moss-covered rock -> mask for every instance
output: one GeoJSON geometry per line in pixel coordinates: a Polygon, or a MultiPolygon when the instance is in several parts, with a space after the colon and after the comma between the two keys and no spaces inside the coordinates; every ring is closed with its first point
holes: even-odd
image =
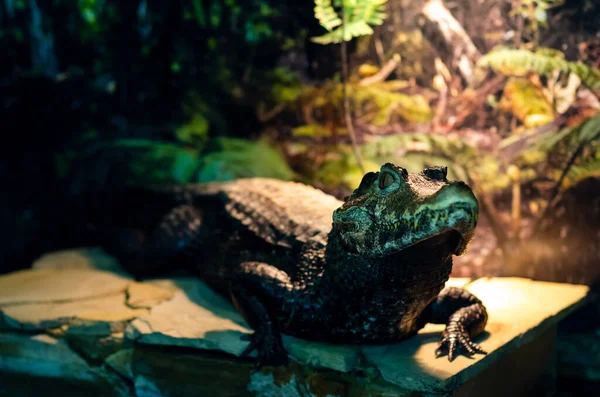
{"type": "Polygon", "coordinates": [[[283,157],[275,148],[264,142],[223,137],[219,137],[209,142],[208,151],[203,157],[197,178],[197,182],[224,181],[240,178],[257,177],[264,177],[285,180],[290,180],[293,176],[293,172],[283,157]]]}

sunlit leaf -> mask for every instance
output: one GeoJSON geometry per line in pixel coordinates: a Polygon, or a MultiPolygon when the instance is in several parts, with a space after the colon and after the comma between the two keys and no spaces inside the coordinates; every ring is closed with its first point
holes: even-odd
{"type": "Polygon", "coordinates": [[[547,51],[542,51],[534,52],[522,49],[499,48],[490,52],[482,57],[478,62],[478,67],[489,67],[499,73],[511,76],[524,76],[531,72],[543,75],[548,75],[557,70],[567,72],[575,73],[582,81],[587,86],[593,89],[600,87],[600,70],[592,66],[589,66],[581,62],[570,62],[565,60],[561,57],[551,54],[547,51]]]}

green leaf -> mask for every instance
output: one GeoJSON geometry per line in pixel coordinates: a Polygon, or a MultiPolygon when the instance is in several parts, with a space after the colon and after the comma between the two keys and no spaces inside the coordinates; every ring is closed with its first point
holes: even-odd
{"type": "Polygon", "coordinates": [[[552,130],[542,134],[537,135],[532,138],[515,136],[504,140],[499,147],[503,148],[516,143],[520,140],[525,140],[521,148],[515,153],[513,157],[519,157],[520,161],[529,164],[538,163],[545,160],[549,153],[561,147],[566,146],[569,151],[574,150],[582,144],[587,145],[600,138],[600,113],[586,120],[576,127],[567,127],[558,131],[552,130]],[[542,153],[545,157],[540,157],[542,153]]]}
{"type": "Polygon", "coordinates": [[[331,134],[330,130],[323,126],[318,124],[309,124],[307,125],[303,125],[292,129],[292,135],[296,137],[323,137],[330,136],[331,134]]]}
{"type": "Polygon", "coordinates": [[[368,25],[366,21],[355,21],[357,22],[348,23],[346,26],[340,27],[324,35],[312,38],[311,41],[321,44],[341,43],[343,41],[349,41],[353,38],[365,35],[369,35],[373,33],[373,29],[368,25]]]}
{"type": "Polygon", "coordinates": [[[382,24],[386,17],[385,8],[385,4],[388,0],[362,0],[358,1],[352,13],[351,18],[352,21],[366,21],[368,24],[378,26],[382,24]]]}
{"type": "Polygon", "coordinates": [[[489,67],[498,73],[511,76],[524,76],[528,73],[532,72],[542,75],[549,75],[555,71],[559,71],[575,73],[582,81],[585,85],[593,89],[600,87],[600,70],[592,66],[587,65],[581,62],[570,62],[563,59],[564,55],[562,56],[556,55],[556,49],[552,52],[545,50],[534,52],[522,49],[499,48],[483,56],[478,63],[478,67],[489,67]]]}
{"type": "Polygon", "coordinates": [[[567,175],[568,182],[575,183],[583,179],[590,177],[600,178],[600,158],[598,154],[593,158],[580,164],[574,165],[572,166],[567,175]]]}
{"type": "Polygon", "coordinates": [[[332,4],[331,0],[315,0],[315,4],[314,13],[319,22],[323,27],[329,31],[332,31],[336,27],[342,25],[342,21],[336,12],[332,4]]]}
{"type": "Polygon", "coordinates": [[[194,114],[191,121],[187,124],[183,125],[176,129],[175,135],[179,141],[196,146],[198,148],[202,148],[208,138],[208,134],[210,125],[207,119],[201,114],[194,114]]]}
{"type": "Polygon", "coordinates": [[[173,180],[177,182],[183,183],[191,181],[191,180],[199,165],[199,156],[198,152],[192,149],[183,149],[175,153],[174,160],[171,169],[171,175],[173,180]]]}
{"type": "Polygon", "coordinates": [[[593,140],[599,139],[600,133],[600,112],[598,114],[583,122],[579,128],[580,129],[578,139],[581,142],[590,142],[593,140]]]}
{"type": "Polygon", "coordinates": [[[393,84],[386,84],[379,83],[361,87],[353,87],[351,94],[351,98],[356,102],[358,107],[373,106],[375,112],[373,117],[370,121],[375,125],[382,126],[389,124],[394,116],[399,115],[404,119],[411,122],[425,122],[430,120],[432,116],[432,111],[426,99],[421,94],[409,95],[397,92],[390,91],[389,87],[393,87],[393,84]]]}
{"type": "Polygon", "coordinates": [[[370,35],[373,31],[370,25],[376,26],[381,25],[386,17],[385,8],[385,4],[388,0],[352,0],[338,1],[333,4],[331,0],[315,0],[315,16],[321,24],[329,33],[310,39],[314,42],[321,44],[339,43],[344,41],[348,41],[356,37],[370,35]],[[348,21],[344,24],[340,16],[336,11],[334,6],[339,8],[343,6],[348,21]]]}

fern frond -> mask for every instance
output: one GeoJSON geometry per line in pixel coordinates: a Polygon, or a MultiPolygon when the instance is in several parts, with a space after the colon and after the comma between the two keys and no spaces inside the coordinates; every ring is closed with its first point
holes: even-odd
{"type": "Polygon", "coordinates": [[[450,179],[467,180],[467,170],[469,175],[477,175],[481,181],[481,189],[487,191],[496,191],[509,185],[510,181],[507,175],[499,172],[500,164],[495,157],[482,153],[476,147],[464,142],[461,138],[442,135],[418,133],[409,133],[383,137],[363,145],[362,152],[366,159],[375,159],[378,163],[393,162],[407,168],[414,167],[412,170],[416,172],[422,170],[425,165],[447,165],[449,169],[450,179]]]}
{"type": "Polygon", "coordinates": [[[346,24],[346,26],[340,27],[324,35],[312,38],[311,41],[321,44],[339,43],[343,41],[348,41],[355,37],[373,34],[372,28],[364,21],[356,21],[346,24]]]}
{"type": "Polygon", "coordinates": [[[511,49],[503,48],[492,51],[481,58],[478,63],[478,67],[489,67],[498,73],[511,76],[523,76],[531,72],[543,75],[549,75],[555,71],[560,71],[573,73],[577,75],[585,85],[593,89],[600,88],[600,70],[592,66],[587,65],[580,62],[570,62],[565,60],[554,52],[545,51],[537,52],[533,52],[522,49],[511,49]]]}
{"type": "Polygon", "coordinates": [[[593,89],[600,87],[600,70],[594,67],[589,66],[583,63],[578,61],[579,62],[568,62],[567,65],[570,71],[578,76],[582,81],[585,85],[593,89]]]}
{"type": "Polygon", "coordinates": [[[597,113],[596,115],[586,120],[580,125],[579,129],[578,138],[577,136],[579,142],[591,142],[600,138],[600,113],[597,113]]]}
{"type": "Polygon", "coordinates": [[[315,4],[314,12],[315,16],[318,20],[321,25],[330,32],[335,28],[342,25],[342,21],[336,12],[332,4],[332,0],[314,0],[315,4]]]}
{"type": "Polygon", "coordinates": [[[532,137],[509,138],[505,139],[500,145],[503,150],[518,143],[520,146],[509,158],[518,158],[530,163],[527,159],[535,159],[535,162],[544,161],[548,153],[550,153],[561,147],[566,147],[572,150],[582,145],[588,145],[600,138],[600,112],[586,120],[579,125],[574,127],[568,127],[558,130],[552,128],[540,134],[535,132],[532,137]],[[522,144],[517,141],[523,139],[522,144]]]}
{"type": "Polygon", "coordinates": [[[381,25],[386,17],[385,8],[386,0],[315,0],[315,16],[321,24],[329,33],[310,39],[314,42],[321,44],[339,43],[344,41],[348,41],[355,37],[373,34],[372,26],[376,26],[381,25]],[[347,21],[345,26],[340,16],[336,11],[336,7],[343,7],[347,17],[347,21]]]}
{"type": "Polygon", "coordinates": [[[542,137],[538,138],[539,145],[538,147],[542,150],[548,152],[558,145],[559,143],[563,143],[570,147],[574,148],[583,144],[586,145],[596,140],[600,139],[600,113],[597,113],[596,115],[586,120],[576,127],[565,128],[554,135],[546,139],[542,137]]]}
{"type": "Polygon", "coordinates": [[[382,24],[387,15],[386,14],[385,4],[388,0],[358,0],[356,4],[352,13],[350,21],[364,21],[371,25],[378,26],[382,24]]]}
{"type": "Polygon", "coordinates": [[[583,179],[590,177],[600,177],[600,156],[596,155],[596,157],[577,165],[573,165],[569,171],[567,175],[567,180],[571,183],[575,183],[583,179]]]}

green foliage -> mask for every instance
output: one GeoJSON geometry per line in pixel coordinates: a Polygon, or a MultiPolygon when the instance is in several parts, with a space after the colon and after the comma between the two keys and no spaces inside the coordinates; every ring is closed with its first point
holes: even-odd
{"type": "Polygon", "coordinates": [[[521,78],[514,78],[508,81],[504,89],[502,98],[498,105],[500,109],[513,115],[519,119],[527,128],[546,124],[554,119],[554,109],[552,105],[545,96],[542,88],[533,83],[527,79],[521,78]]]}
{"type": "Polygon", "coordinates": [[[314,10],[315,16],[319,21],[322,26],[326,29],[331,32],[335,28],[342,25],[343,21],[338,15],[334,8],[331,0],[315,0],[315,6],[314,10]]]}
{"type": "MultiPolygon", "coordinates": [[[[348,95],[354,106],[356,116],[359,121],[378,126],[384,126],[402,120],[414,123],[418,123],[430,121],[433,113],[426,98],[419,94],[406,94],[397,91],[406,87],[408,83],[399,79],[366,85],[354,84],[348,84],[348,95]]],[[[341,128],[344,124],[341,119],[343,102],[343,86],[338,81],[330,81],[320,86],[304,86],[297,103],[298,107],[303,109],[307,124],[294,128],[294,136],[331,136],[334,132],[339,135],[348,134],[346,130],[341,128]]]]}
{"type": "Polygon", "coordinates": [[[199,165],[199,153],[196,149],[184,148],[178,145],[166,142],[161,142],[145,140],[127,139],[123,139],[109,145],[110,149],[125,151],[130,154],[130,161],[128,161],[128,179],[137,183],[174,182],[183,183],[191,181],[199,165]]]}
{"type": "Polygon", "coordinates": [[[190,122],[177,128],[175,134],[178,140],[192,145],[198,148],[202,148],[208,139],[209,123],[207,119],[201,114],[195,114],[190,122]]]}
{"type": "MultiPolygon", "coordinates": [[[[331,130],[319,124],[309,124],[296,127],[292,129],[292,135],[296,137],[325,137],[333,135],[331,130]]],[[[338,135],[347,135],[347,130],[344,128],[337,128],[334,132],[338,135]]]]}
{"type": "Polygon", "coordinates": [[[272,72],[268,73],[268,77],[270,85],[270,95],[272,100],[276,103],[286,103],[296,101],[300,96],[302,92],[302,86],[297,76],[297,74],[284,67],[277,67],[272,72]]]}
{"type": "Polygon", "coordinates": [[[538,135],[532,143],[524,148],[523,153],[534,151],[540,151],[547,153],[557,149],[561,145],[573,149],[583,144],[588,144],[600,138],[600,112],[594,116],[586,120],[576,127],[567,127],[557,132],[553,131],[549,131],[543,134],[538,135]]]}
{"type": "Polygon", "coordinates": [[[84,164],[91,164],[96,171],[95,177],[110,174],[123,178],[113,183],[131,183],[138,184],[172,182],[177,183],[187,183],[230,180],[238,178],[263,177],[290,180],[295,176],[280,153],[266,142],[220,137],[208,141],[204,152],[169,142],[154,141],[137,139],[124,139],[113,142],[93,145],[90,149],[79,153],[70,153],[56,157],[56,167],[63,177],[68,176],[84,164]]]}
{"type": "Polygon", "coordinates": [[[373,85],[352,87],[351,98],[356,102],[359,107],[363,106],[367,102],[371,102],[374,108],[374,113],[370,121],[377,126],[383,126],[387,125],[391,122],[394,115],[399,115],[404,119],[410,122],[425,122],[431,120],[432,112],[426,99],[420,95],[409,95],[389,90],[388,87],[382,84],[371,84],[373,85]]]}
{"type": "Polygon", "coordinates": [[[576,162],[570,169],[565,180],[566,186],[588,176],[594,176],[598,174],[597,164],[600,153],[598,146],[600,138],[600,112],[598,114],[586,120],[577,126],[564,128],[558,131],[550,130],[541,134],[530,133],[524,136],[506,138],[499,147],[504,150],[508,148],[510,153],[508,160],[521,168],[523,175],[530,175],[529,179],[533,179],[541,173],[546,177],[551,177],[558,179],[566,162],[573,153],[581,147],[587,148],[586,152],[591,149],[594,154],[591,159],[587,158],[580,162],[576,162]],[[550,158],[562,159],[552,166],[550,158]]]}
{"type": "MultiPolygon", "coordinates": [[[[477,148],[466,143],[459,138],[436,134],[415,133],[393,135],[380,138],[363,145],[361,151],[367,171],[376,171],[383,163],[390,162],[401,165],[411,172],[421,172],[425,166],[448,166],[448,179],[463,180],[468,181],[470,176],[476,178],[479,182],[480,188],[485,191],[496,191],[506,188],[510,183],[508,176],[500,170],[501,164],[495,157],[481,153],[477,148]]],[[[355,159],[349,146],[337,146],[331,155],[321,166],[315,177],[317,181],[329,188],[343,186],[349,189],[357,188],[362,176],[355,159]]]]}
{"type": "Polygon", "coordinates": [[[94,27],[94,29],[98,29],[98,20],[97,16],[99,12],[102,5],[101,2],[94,0],[79,0],[78,4],[80,13],[82,18],[90,25],[94,27]]]}
{"type": "Polygon", "coordinates": [[[200,182],[233,180],[237,178],[264,177],[286,180],[292,179],[293,173],[282,156],[276,149],[264,142],[254,142],[248,140],[220,137],[209,142],[206,153],[202,159],[197,181],[200,182]]]}
{"type": "Polygon", "coordinates": [[[178,141],[202,150],[208,139],[210,134],[216,135],[224,133],[226,129],[225,122],[217,111],[203,99],[201,95],[196,92],[190,92],[182,103],[182,112],[189,118],[188,122],[176,128],[174,133],[178,141]]]}
{"type": "Polygon", "coordinates": [[[73,179],[75,184],[80,183],[108,183],[117,185],[124,182],[141,183],[170,182],[184,183],[192,180],[199,167],[199,151],[168,142],[146,140],[140,139],[122,139],[111,142],[97,142],[96,138],[91,138],[73,145],[69,150],[56,156],[55,161],[56,172],[59,177],[73,179]],[[115,175],[118,180],[102,181],[107,175],[115,175]],[[85,180],[81,180],[80,172],[92,174],[85,180]]]}
{"type": "Polygon", "coordinates": [[[560,6],[560,5],[564,4],[564,0],[519,0],[513,7],[510,14],[513,15],[519,15],[528,20],[529,23],[528,28],[534,32],[538,30],[540,26],[547,27],[547,13],[549,9],[560,6]]]}
{"type": "Polygon", "coordinates": [[[594,157],[589,160],[583,162],[579,164],[572,166],[567,175],[566,181],[568,185],[573,184],[581,180],[589,177],[593,177],[600,178],[600,151],[598,151],[594,157]]]}
{"type": "Polygon", "coordinates": [[[275,33],[270,23],[271,18],[279,16],[279,12],[276,7],[270,5],[268,1],[264,0],[253,2],[241,2],[234,0],[211,0],[207,1],[197,0],[191,0],[191,9],[187,8],[184,14],[184,18],[189,19],[194,19],[201,28],[210,29],[216,29],[223,28],[227,25],[234,30],[242,32],[244,41],[249,44],[256,44],[266,39],[273,37],[275,33]]]}
{"type": "Polygon", "coordinates": [[[482,153],[475,147],[466,143],[458,137],[450,137],[445,135],[416,133],[395,135],[376,140],[363,146],[362,151],[363,156],[379,163],[390,162],[400,164],[412,172],[420,172],[424,166],[446,165],[449,169],[449,179],[468,180],[468,175],[475,177],[480,181],[481,189],[487,191],[495,191],[507,187],[510,181],[505,174],[500,173],[500,162],[493,156],[482,153]]]}
{"type": "Polygon", "coordinates": [[[553,72],[558,71],[576,74],[582,81],[587,86],[593,89],[600,87],[600,70],[592,66],[587,65],[581,62],[570,62],[565,60],[560,52],[554,50],[550,52],[542,50],[537,52],[533,52],[525,49],[515,49],[501,48],[492,51],[481,58],[478,63],[478,67],[490,67],[498,73],[510,76],[524,76],[530,73],[534,73],[547,76],[552,74],[553,72]]]}
{"type": "MultiPolygon", "coordinates": [[[[341,186],[347,189],[356,189],[359,185],[364,175],[356,160],[356,158],[352,153],[351,147],[347,146],[336,147],[338,151],[334,156],[323,163],[315,175],[315,179],[327,188],[338,188],[341,186]]],[[[367,159],[363,160],[365,172],[378,171],[381,165],[377,162],[367,159]]]]}
{"type": "Polygon", "coordinates": [[[321,44],[339,43],[343,41],[349,41],[353,38],[372,34],[373,30],[370,25],[377,26],[381,25],[386,17],[385,10],[385,4],[388,0],[332,0],[315,0],[315,6],[314,10],[315,16],[328,33],[321,36],[312,38],[312,41],[321,44]],[[336,10],[343,7],[346,24],[336,10]]]}

